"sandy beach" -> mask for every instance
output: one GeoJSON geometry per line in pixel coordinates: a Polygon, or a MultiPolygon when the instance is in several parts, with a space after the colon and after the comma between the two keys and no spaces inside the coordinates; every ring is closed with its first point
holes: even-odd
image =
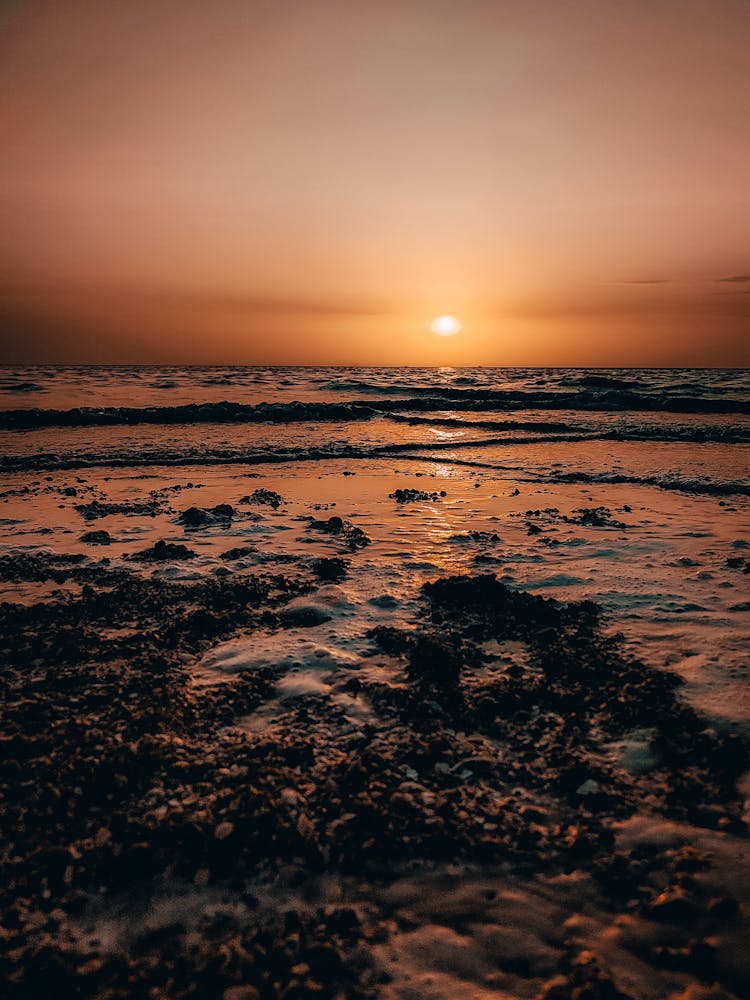
{"type": "Polygon", "coordinates": [[[8,996],[185,997],[541,998],[738,998],[747,995],[748,813],[750,526],[746,373],[420,370],[222,370],[6,369],[3,374],[0,592],[2,628],[2,968],[8,996]]]}

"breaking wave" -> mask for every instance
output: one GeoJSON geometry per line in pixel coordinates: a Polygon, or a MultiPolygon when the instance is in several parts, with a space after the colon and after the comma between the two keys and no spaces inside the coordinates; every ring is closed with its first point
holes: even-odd
{"type": "Polygon", "coordinates": [[[34,408],[0,411],[0,429],[23,430],[46,427],[107,426],[122,424],[172,424],[328,421],[363,420],[373,416],[410,411],[427,412],[445,409],[448,404],[451,410],[499,412],[526,410],[564,410],[598,412],[652,412],[706,414],[750,414],[750,399],[685,396],[651,395],[621,390],[610,390],[602,393],[537,391],[527,392],[442,387],[426,389],[410,389],[410,398],[338,402],[298,401],[250,404],[232,401],[209,402],[172,406],[128,407],[124,406],[80,407],[65,410],[34,408]]]}

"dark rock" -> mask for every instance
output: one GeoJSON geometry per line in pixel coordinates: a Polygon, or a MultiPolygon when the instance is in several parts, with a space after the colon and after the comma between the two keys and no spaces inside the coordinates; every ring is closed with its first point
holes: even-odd
{"type": "Polygon", "coordinates": [[[88,544],[99,545],[107,545],[111,544],[112,539],[108,531],[104,530],[85,532],[81,537],[81,541],[82,541],[88,544]]]}
{"type": "Polygon", "coordinates": [[[577,523],[585,526],[604,527],[611,527],[623,529],[627,526],[622,522],[613,518],[611,511],[605,507],[601,506],[594,508],[583,508],[575,510],[573,513],[579,516],[576,518],[570,518],[566,517],[562,519],[570,523],[577,523]]]}
{"type": "Polygon", "coordinates": [[[400,488],[389,494],[389,498],[394,499],[397,503],[402,504],[410,503],[420,501],[437,501],[446,496],[446,491],[426,491],[417,489],[405,488],[400,488]]]}
{"type": "Polygon", "coordinates": [[[410,676],[431,685],[454,687],[458,685],[461,672],[461,660],[453,648],[437,636],[421,634],[415,637],[410,646],[408,657],[410,676]]]}
{"type": "Polygon", "coordinates": [[[327,582],[338,582],[346,577],[347,573],[347,565],[344,559],[337,557],[323,557],[312,560],[311,567],[316,576],[320,579],[327,582]]]}
{"type": "Polygon", "coordinates": [[[283,502],[283,497],[275,491],[260,488],[255,490],[252,494],[245,496],[240,499],[239,503],[244,504],[267,505],[276,510],[283,502]]]}
{"type": "Polygon", "coordinates": [[[177,517],[178,522],[190,528],[196,528],[205,526],[214,523],[215,519],[202,509],[195,507],[191,507],[186,510],[177,517]]]}
{"type": "Polygon", "coordinates": [[[313,519],[310,524],[311,529],[334,535],[340,534],[344,529],[344,521],[340,516],[334,515],[324,520],[317,520],[313,519]]]}
{"type": "Polygon", "coordinates": [[[177,560],[182,561],[196,558],[196,553],[184,545],[171,543],[159,540],[151,547],[136,553],[126,556],[127,559],[140,562],[157,562],[177,560]]]}
{"type": "Polygon", "coordinates": [[[75,509],[87,520],[92,520],[111,515],[138,516],[156,517],[163,510],[157,502],[141,503],[103,503],[95,500],[90,503],[76,505],[75,509]]]}
{"type": "Polygon", "coordinates": [[[225,561],[234,561],[249,555],[257,554],[258,550],[252,546],[239,546],[227,550],[221,554],[220,558],[225,561]]]}
{"type": "Polygon", "coordinates": [[[230,504],[220,504],[210,508],[190,507],[178,516],[177,522],[190,529],[195,529],[219,525],[226,525],[236,516],[236,512],[230,504]]]}
{"type": "Polygon", "coordinates": [[[352,551],[365,547],[370,543],[370,539],[363,530],[338,516],[334,515],[325,520],[312,519],[308,528],[327,534],[341,537],[352,551]]]}
{"type": "Polygon", "coordinates": [[[711,900],[708,906],[708,911],[713,918],[722,921],[732,921],[736,920],[740,913],[740,909],[739,904],[735,898],[728,896],[723,896],[711,900]]]}
{"type": "Polygon", "coordinates": [[[646,915],[653,919],[661,922],[677,924],[687,923],[693,919],[697,911],[696,904],[689,898],[685,892],[678,887],[674,887],[663,892],[650,903],[646,910],[646,915]]]}

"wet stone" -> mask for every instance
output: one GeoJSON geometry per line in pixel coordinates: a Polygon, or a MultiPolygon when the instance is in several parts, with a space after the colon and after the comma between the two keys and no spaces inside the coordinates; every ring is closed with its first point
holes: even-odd
{"type": "Polygon", "coordinates": [[[110,533],[105,530],[99,530],[84,533],[81,537],[81,541],[94,545],[107,545],[111,544],[112,540],[110,533]]]}
{"type": "Polygon", "coordinates": [[[225,561],[235,561],[250,555],[257,554],[258,551],[256,547],[252,546],[238,546],[221,553],[220,558],[225,561]]]}
{"type": "Polygon", "coordinates": [[[228,524],[236,516],[236,512],[230,504],[219,504],[211,508],[190,507],[178,516],[177,522],[189,529],[196,529],[228,524]]]}
{"type": "Polygon", "coordinates": [[[196,553],[183,544],[170,543],[160,539],[153,546],[139,552],[126,556],[130,560],[142,562],[184,561],[196,558],[196,553]]]}
{"type": "Polygon", "coordinates": [[[363,548],[370,544],[371,540],[362,529],[337,515],[333,515],[326,520],[310,519],[309,529],[342,539],[351,551],[363,548]]]}
{"type": "Polygon", "coordinates": [[[283,497],[277,492],[263,488],[259,488],[249,495],[243,496],[238,503],[243,504],[266,505],[276,509],[283,503],[283,497]]]}
{"type": "Polygon", "coordinates": [[[87,520],[93,520],[112,515],[133,516],[142,516],[155,517],[163,511],[162,505],[156,501],[144,503],[140,502],[120,503],[106,503],[95,500],[90,503],[75,505],[75,509],[87,520]]]}
{"type": "Polygon", "coordinates": [[[447,495],[446,490],[436,491],[426,491],[418,489],[408,488],[400,488],[389,494],[389,498],[393,499],[399,504],[411,503],[421,501],[438,501],[447,495]]]}
{"type": "Polygon", "coordinates": [[[317,577],[321,580],[327,582],[339,582],[345,578],[347,574],[347,564],[345,560],[339,557],[323,557],[312,560],[311,568],[317,577]]]}

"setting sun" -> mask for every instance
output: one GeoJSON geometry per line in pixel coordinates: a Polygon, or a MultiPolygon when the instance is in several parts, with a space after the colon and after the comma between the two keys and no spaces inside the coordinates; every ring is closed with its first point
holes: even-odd
{"type": "Polygon", "coordinates": [[[461,331],[462,327],[461,323],[454,317],[449,315],[444,315],[434,318],[431,322],[430,327],[432,332],[440,336],[453,336],[457,334],[461,331]]]}

